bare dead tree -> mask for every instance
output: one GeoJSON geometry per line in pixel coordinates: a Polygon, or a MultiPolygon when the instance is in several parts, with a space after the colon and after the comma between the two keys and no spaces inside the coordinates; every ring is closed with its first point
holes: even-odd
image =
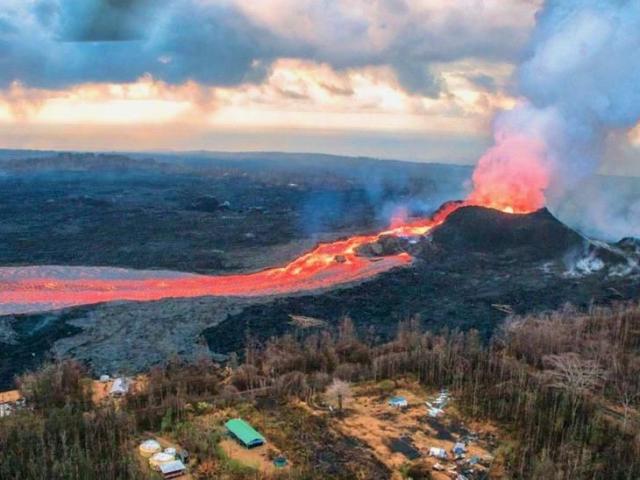
{"type": "Polygon", "coordinates": [[[615,392],[618,400],[623,409],[623,429],[626,429],[629,416],[634,406],[640,399],[640,392],[637,383],[631,382],[626,379],[621,379],[615,383],[615,392]]]}
{"type": "Polygon", "coordinates": [[[342,411],[344,404],[352,397],[351,385],[347,382],[337,379],[335,379],[332,383],[327,389],[326,394],[328,400],[333,404],[337,405],[339,411],[342,411]]]}
{"type": "Polygon", "coordinates": [[[605,377],[605,372],[595,361],[586,359],[575,353],[565,353],[558,355],[548,355],[543,358],[543,363],[549,368],[545,371],[551,381],[551,385],[568,391],[573,394],[577,395],[592,391],[601,384],[605,377]]]}

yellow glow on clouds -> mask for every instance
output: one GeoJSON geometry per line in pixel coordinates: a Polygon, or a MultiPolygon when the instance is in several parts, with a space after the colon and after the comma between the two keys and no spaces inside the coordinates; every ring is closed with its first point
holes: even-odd
{"type": "Polygon", "coordinates": [[[338,71],[325,64],[293,59],[281,59],[274,64],[269,75],[261,84],[248,84],[227,88],[210,88],[190,82],[179,86],[170,85],[147,76],[128,84],[84,84],[64,90],[50,90],[32,89],[16,84],[0,94],[0,122],[39,125],[143,125],[182,124],[234,129],[273,128],[331,129],[373,131],[413,131],[461,133],[476,132],[484,126],[496,108],[508,107],[512,100],[504,94],[483,90],[466,78],[477,70],[489,71],[498,78],[507,77],[511,70],[504,65],[446,64],[437,67],[444,84],[444,93],[435,99],[408,94],[399,84],[393,70],[387,67],[367,67],[338,71]]]}
{"type": "Polygon", "coordinates": [[[84,84],[65,90],[52,90],[30,89],[16,83],[0,96],[0,122],[18,122],[22,124],[90,124],[127,125],[135,123],[147,123],[154,124],[172,121],[189,112],[192,108],[198,87],[190,84],[178,87],[171,87],[147,77],[143,77],[133,84],[84,84]]]}
{"type": "Polygon", "coordinates": [[[629,139],[632,145],[636,147],[640,147],[640,124],[636,126],[636,127],[629,131],[628,136],[629,139]]]}
{"type": "Polygon", "coordinates": [[[47,102],[34,118],[36,123],[65,123],[69,124],[86,123],[117,124],[127,125],[134,123],[163,123],[177,117],[191,108],[189,102],[179,102],[160,100],[118,100],[110,99],[90,102],[65,99],[54,99],[47,102]]]}
{"type": "MultiPolygon", "coordinates": [[[[401,88],[392,70],[387,67],[368,67],[337,72],[327,65],[291,59],[277,61],[268,77],[262,84],[215,90],[217,108],[207,117],[210,123],[217,126],[232,125],[239,128],[262,126],[354,130],[396,130],[463,133],[468,131],[477,132],[496,107],[509,104],[503,95],[485,92],[475,92],[469,82],[464,82],[453,74],[449,78],[443,74],[448,92],[434,99],[411,95],[401,88]]],[[[465,72],[461,70],[457,76],[462,76],[465,72]]]]}

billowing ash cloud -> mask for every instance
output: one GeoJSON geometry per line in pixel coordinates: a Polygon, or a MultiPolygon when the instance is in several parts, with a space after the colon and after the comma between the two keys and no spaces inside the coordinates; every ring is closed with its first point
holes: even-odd
{"type": "Polygon", "coordinates": [[[561,201],[577,186],[596,173],[602,160],[606,140],[609,135],[632,128],[640,117],[640,2],[632,0],[548,0],[539,14],[526,61],[521,64],[517,73],[518,92],[523,98],[520,105],[513,110],[499,114],[495,121],[495,146],[482,157],[474,176],[474,190],[470,199],[504,208],[511,206],[516,210],[526,210],[561,201]]]}
{"type": "Polygon", "coordinates": [[[429,0],[126,0],[3,0],[0,10],[0,89],[16,80],[33,87],[60,88],[84,82],[122,82],[134,80],[145,74],[172,84],[192,80],[209,85],[230,85],[261,79],[275,58],[293,57],[329,63],[338,69],[368,65],[392,65],[406,90],[436,97],[442,88],[441,81],[431,70],[430,64],[472,57],[503,61],[514,61],[525,41],[534,8],[518,0],[496,0],[456,2],[449,5],[429,0]]]}

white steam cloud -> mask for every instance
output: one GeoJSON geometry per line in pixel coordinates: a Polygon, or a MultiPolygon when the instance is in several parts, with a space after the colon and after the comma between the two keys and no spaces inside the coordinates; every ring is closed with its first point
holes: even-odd
{"type": "MultiPolygon", "coordinates": [[[[517,70],[517,92],[522,98],[519,106],[498,116],[495,125],[496,145],[482,157],[474,177],[474,190],[470,199],[485,203],[491,197],[494,205],[506,209],[515,198],[517,211],[541,207],[545,202],[552,207],[560,205],[581,185],[597,174],[602,161],[607,138],[633,128],[640,120],[640,2],[633,0],[548,0],[538,15],[527,58],[517,70]]],[[[617,225],[616,234],[621,233],[620,221],[628,226],[628,234],[640,234],[640,213],[635,209],[635,218],[629,218],[629,211],[623,217],[610,220],[617,225]]],[[[602,205],[589,202],[582,214],[599,211],[602,205]]],[[[601,201],[602,193],[595,200],[601,201]]]]}

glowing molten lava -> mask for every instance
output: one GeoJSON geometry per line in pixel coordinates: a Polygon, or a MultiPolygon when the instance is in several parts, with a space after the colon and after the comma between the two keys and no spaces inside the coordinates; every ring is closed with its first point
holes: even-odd
{"type": "Polygon", "coordinates": [[[546,149],[543,142],[521,135],[505,135],[496,137],[496,145],[487,151],[480,159],[473,175],[473,190],[467,199],[468,204],[492,208],[509,213],[528,213],[542,208],[545,204],[544,192],[550,184],[550,174],[546,159],[546,149]]]}
{"type": "MultiPolygon", "coordinates": [[[[409,264],[412,260],[410,254],[402,253],[372,259],[357,254],[358,247],[377,241],[382,236],[390,235],[403,236],[421,236],[443,223],[450,214],[463,206],[476,204],[472,195],[468,201],[446,203],[432,218],[392,223],[389,229],[376,234],[356,236],[320,245],[285,266],[253,273],[219,276],[208,276],[173,272],[143,271],[98,267],[0,267],[0,315],[32,312],[113,301],[149,301],[167,298],[183,298],[207,296],[236,296],[245,297],[273,295],[314,290],[365,279],[396,267],[409,264]]],[[[519,213],[529,211],[524,203],[517,201],[506,206],[497,205],[504,211],[519,213]]]]}
{"type": "Polygon", "coordinates": [[[313,290],[364,279],[395,267],[409,264],[412,260],[409,254],[404,253],[371,259],[356,254],[357,247],[377,241],[382,235],[414,236],[423,235],[444,221],[451,212],[460,207],[464,203],[448,203],[431,218],[417,220],[394,226],[379,234],[357,236],[320,245],[285,266],[248,274],[217,276],[196,275],[167,272],[141,271],[94,267],[0,267],[0,314],[23,313],[120,300],[141,301],[158,300],[164,298],[181,298],[205,296],[262,296],[313,290]]]}

